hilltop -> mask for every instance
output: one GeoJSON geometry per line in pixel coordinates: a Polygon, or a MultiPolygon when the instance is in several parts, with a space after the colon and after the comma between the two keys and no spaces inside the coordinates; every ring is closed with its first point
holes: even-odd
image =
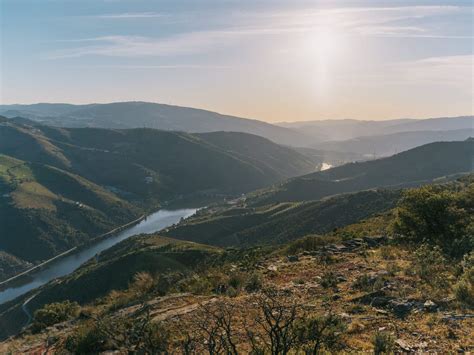
{"type": "Polygon", "coordinates": [[[151,128],[170,131],[180,131],[194,133],[222,131],[230,131],[254,134],[264,137],[277,143],[296,146],[306,145],[311,142],[311,138],[301,133],[292,130],[256,120],[237,117],[199,109],[147,102],[115,102],[117,103],[80,105],[62,104],[49,104],[45,103],[29,105],[0,105],[0,114],[10,117],[20,116],[38,121],[44,124],[62,127],[88,127],[117,129],[138,128],[151,128]]]}

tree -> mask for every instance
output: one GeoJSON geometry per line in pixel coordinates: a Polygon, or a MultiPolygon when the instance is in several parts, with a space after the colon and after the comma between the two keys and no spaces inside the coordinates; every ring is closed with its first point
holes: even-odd
{"type": "Polygon", "coordinates": [[[308,317],[297,323],[296,331],[298,342],[302,347],[306,354],[316,355],[321,353],[323,348],[329,351],[335,351],[340,350],[343,346],[342,335],[346,328],[345,324],[339,316],[332,314],[324,316],[308,317]]]}
{"type": "MultiPolygon", "coordinates": [[[[397,210],[397,217],[394,223],[394,232],[403,240],[411,242],[424,242],[440,246],[448,254],[455,257],[459,257],[470,251],[474,247],[473,226],[473,199],[468,197],[469,193],[462,193],[451,191],[435,186],[427,186],[422,188],[407,190],[399,203],[397,210]]],[[[467,192],[472,191],[471,187],[467,192]]]]}

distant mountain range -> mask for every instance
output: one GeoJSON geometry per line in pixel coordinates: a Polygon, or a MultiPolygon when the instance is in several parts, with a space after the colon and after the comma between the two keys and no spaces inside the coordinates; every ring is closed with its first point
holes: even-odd
{"type": "MultiPolygon", "coordinates": [[[[437,131],[472,130],[474,127],[474,116],[462,116],[458,117],[448,117],[424,119],[401,119],[378,121],[368,121],[347,119],[343,120],[304,121],[298,122],[279,123],[280,126],[292,129],[310,136],[313,138],[314,143],[322,143],[328,141],[334,141],[349,140],[358,137],[377,136],[403,132],[426,131],[437,131]]],[[[421,142],[419,145],[425,144],[421,142]]]]}
{"type": "Polygon", "coordinates": [[[417,147],[418,146],[434,142],[451,141],[460,141],[465,140],[470,137],[474,136],[474,128],[466,128],[455,130],[439,130],[402,132],[380,135],[368,136],[364,136],[342,141],[330,141],[319,143],[314,145],[315,148],[325,151],[344,152],[351,152],[356,155],[360,155],[371,158],[378,157],[388,156],[417,147]]]}
{"type": "MultiPolygon", "coordinates": [[[[474,117],[470,116],[423,119],[402,119],[381,121],[341,120],[331,120],[311,121],[270,124],[262,121],[231,116],[200,109],[145,102],[116,102],[118,103],[80,105],[43,103],[28,105],[0,105],[0,114],[10,118],[17,117],[27,118],[44,124],[61,127],[78,128],[88,127],[99,128],[125,129],[130,128],[153,128],[163,130],[196,133],[223,131],[250,133],[261,136],[279,144],[288,145],[296,147],[319,147],[320,143],[328,141],[350,140],[357,137],[376,136],[402,132],[425,131],[447,131],[473,129],[474,125],[474,117]]],[[[426,144],[429,140],[422,137],[417,145],[426,144]]]]}
{"type": "Polygon", "coordinates": [[[304,146],[313,143],[312,138],[294,130],[255,120],[236,117],[199,109],[144,102],[120,102],[107,104],[72,105],[68,104],[50,104],[44,103],[28,105],[0,105],[0,114],[10,118],[18,116],[31,119],[49,125],[74,128],[85,127],[123,129],[132,128],[153,128],[163,130],[196,133],[226,131],[249,133],[261,136],[280,144],[296,146],[304,146]]]}

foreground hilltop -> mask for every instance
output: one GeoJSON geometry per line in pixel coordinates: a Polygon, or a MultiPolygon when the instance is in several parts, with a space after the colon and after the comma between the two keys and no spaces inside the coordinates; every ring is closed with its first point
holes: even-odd
{"type": "MultiPolygon", "coordinates": [[[[397,351],[450,352],[474,350],[473,335],[474,323],[474,289],[472,252],[474,245],[470,236],[473,226],[473,175],[451,183],[404,190],[396,208],[318,236],[310,235],[282,245],[241,249],[223,249],[156,236],[140,236],[123,242],[66,278],[44,288],[27,306],[34,315],[33,321],[23,333],[1,344],[3,352],[29,352],[42,351],[84,353],[114,351],[193,353],[248,353],[252,351],[279,353],[283,351],[347,352],[374,351],[378,353],[397,351]],[[103,284],[106,278],[115,290],[96,292],[103,284]],[[81,285],[90,291],[95,287],[95,292],[82,292],[81,285]]],[[[21,320],[21,300],[2,307],[1,319],[5,325],[8,318],[21,320]]]]}

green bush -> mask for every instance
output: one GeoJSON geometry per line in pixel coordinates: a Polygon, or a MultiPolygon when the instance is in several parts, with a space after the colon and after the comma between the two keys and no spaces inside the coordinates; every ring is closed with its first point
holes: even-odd
{"type": "Polygon", "coordinates": [[[393,336],[386,332],[377,332],[374,336],[372,341],[374,348],[374,354],[378,355],[381,354],[388,354],[392,353],[395,346],[394,340],[393,336]]]}
{"type": "Polygon", "coordinates": [[[247,280],[245,286],[245,290],[250,293],[257,292],[262,288],[263,284],[263,282],[261,276],[257,273],[253,273],[247,280]]]}
{"type": "Polygon", "coordinates": [[[452,191],[436,186],[428,186],[406,191],[397,208],[397,216],[393,225],[393,232],[402,240],[413,242],[424,242],[441,247],[446,254],[458,258],[474,249],[474,216],[472,212],[474,205],[474,198],[470,195],[474,193],[474,184],[460,192],[452,191]]]}
{"type": "Polygon", "coordinates": [[[414,260],[412,264],[412,270],[419,276],[422,281],[436,291],[445,292],[449,287],[447,275],[448,266],[440,248],[436,246],[432,247],[423,243],[420,247],[415,250],[414,256],[414,260]]]}
{"type": "Polygon", "coordinates": [[[338,280],[336,275],[331,271],[326,271],[323,275],[321,280],[320,282],[321,286],[325,288],[336,287],[338,283],[338,280]]]}
{"type": "Polygon", "coordinates": [[[52,325],[77,317],[80,311],[80,307],[77,302],[63,301],[65,302],[47,304],[43,308],[39,309],[34,312],[33,323],[33,331],[38,331],[52,325]]]}
{"type": "Polygon", "coordinates": [[[466,254],[461,264],[462,268],[462,273],[460,277],[458,282],[454,285],[454,292],[457,300],[462,304],[470,307],[474,307],[474,252],[469,253],[471,254],[466,254]]]}
{"type": "Polygon", "coordinates": [[[295,332],[299,343],[307,354],[319,354],[322,349],[332,352],[340,350],[344,347],[343,335],[346,330],[346,325],[339,316],[332,315],[328,315],[326,316],[322,316],[307,318],[305,318],[298,322],[295,327],[295,332]]]}
{"type": "Polygon", "coordinates": [[[94,354],[107,349],[107,341],[108,337],[106,333],[101,330],[98,325],[91,322],[87,322],[81,326],[72,334],[68,336],[66,340],[64,345],[65,349],[75,354],[94,354]]]}

